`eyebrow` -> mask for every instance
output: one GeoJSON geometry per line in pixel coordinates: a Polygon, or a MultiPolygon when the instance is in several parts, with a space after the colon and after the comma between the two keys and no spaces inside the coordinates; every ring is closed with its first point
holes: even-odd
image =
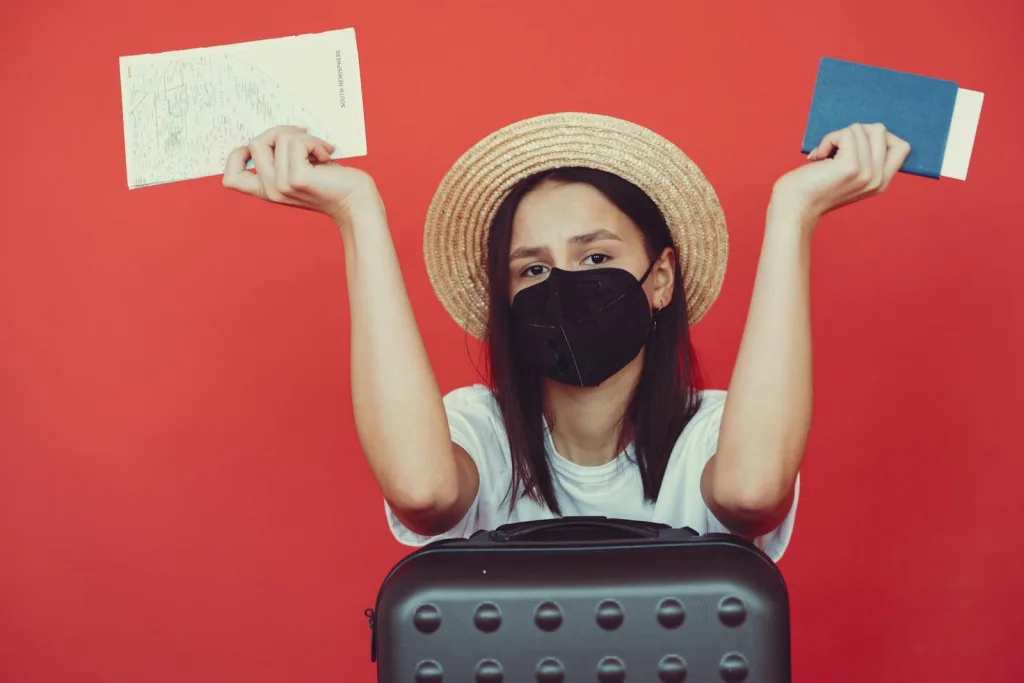
{"type": "MultiPolygon", "coordinates": [[[[573,236],[567,241],[571,244],[588,244],[603,240],[607,240],[624,241],[617,234],[605,229],[598,230],[573,236]]],[[[547,247],[541,247],[533,246],[531,247],[521,247],[512,252],[509,258],[510,262],[520,259],[529,258],[533,258],[549,251],[547,247]]]]}

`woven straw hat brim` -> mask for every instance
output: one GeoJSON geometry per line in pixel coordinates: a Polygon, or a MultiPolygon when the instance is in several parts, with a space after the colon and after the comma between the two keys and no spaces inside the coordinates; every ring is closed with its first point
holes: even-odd
{"type": "Polygon", "coordinates": [[[583,113],[559,113],[522,120],[492,133],[464,153],[448,171],[435,193],[426,218],[424,249],[428,276],[442,304],[457,324],[479,340],[485,335],[488,318],[487,242],[490,225],[502,201],[518,182],[536,173],[562,167],[578,166],[607,171],[633,183],[650,196],[663,213],[677,248],[690,325],[703,318],[722,288],[728,253],[728,237],[724,213],[713,187],[698,166],[676,146],[659,135],[637,124],[607,116],[583,113]]]}

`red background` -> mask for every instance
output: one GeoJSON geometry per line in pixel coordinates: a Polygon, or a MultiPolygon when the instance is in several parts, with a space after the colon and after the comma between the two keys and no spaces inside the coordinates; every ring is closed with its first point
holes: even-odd
{"type": "Polygon", "coordinates": [[[370,155],[355,162],[375,174],[385,198],[412,299],[444,390],[476,379],[464,337],[444,313],[428,285],[421,254],[422,220],[436,184],[451,161],[486,132],[522,117],[558,110],[587,110],[631,118],[675,139],[712,178],[726,209],[733,241],[729,273],[720,301],[695,333],[711,385],[726,385],[740,336],[772,181],[796,163],[818,60],[824,54],[952,79],[987,96],[968,183],[899,176],[888,194],[829,217],[816,236],[813,291],[816,364],[816,416],[794,541],[782,565],[791,589],[796,681],[1018,681],[1024,664],[1021,574],[1022,364],[1020,132],[1024,4],[905,1],[842,3],[521,1],[517,2],[181,2],[166,6],[113,0],[6,4],[0,9],[3,160],[0,166],[0,679],[5,683],[370,681],[369,636],[363,613],[388,569],[404,552],[386,531],[381,501],[356,442],[350,410],[347,311],[341,239],[326,219],[228,194],[215,178],[132,191],[126,189],[117,56],[355,27],[359,38],[370,155]]]}

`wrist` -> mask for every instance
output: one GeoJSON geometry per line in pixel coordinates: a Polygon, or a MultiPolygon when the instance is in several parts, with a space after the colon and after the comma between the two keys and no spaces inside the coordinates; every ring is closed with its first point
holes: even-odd
{"type": "Polygon", "coordinates": [[[769,229],[778,229],[793,230],[803,233],[810,234],[816,226],[821,217],[821,212],[817,211],[810,202],[803,197],[796,196],[780,188],[776,187],[773,191],[767,211],[767,225],[769,229]]]}
{"type": "Polygon", "coordinates": [[[325,211],[335,224],[344,233],[350,233],[356,230],[362,231],[382,228],[386,229],[387,222],[385,209],[379,194],[372,192],[357,192],[351,194],[325,211]]]}

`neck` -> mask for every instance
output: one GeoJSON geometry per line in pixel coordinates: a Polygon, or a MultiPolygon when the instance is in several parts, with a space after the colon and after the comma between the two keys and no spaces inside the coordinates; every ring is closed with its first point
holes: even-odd
{"type": "Polygon", "coordinates": [[[545,380],[543,387],[546,413],[551,427],[551,435],[559,455],[572,462],[586,466],[596,466],[608,463],[619,455],[619,443],[627,407],[640,377],[644,355],[642,351],[631,363],[597,387],[578,387],[545,380]]]}

